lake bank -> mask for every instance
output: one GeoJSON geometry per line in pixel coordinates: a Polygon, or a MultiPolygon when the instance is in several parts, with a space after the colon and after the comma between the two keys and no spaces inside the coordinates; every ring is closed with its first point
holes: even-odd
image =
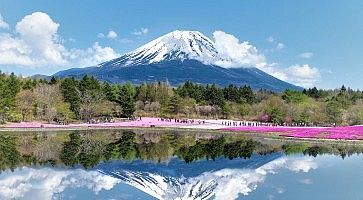
{"type": "Polygon", "coordinates": [[[0,127],[0,132],[43,132],[66,131],[73,131],[78,130],[82,131],[93,130],[128,130],[151,131],[175,131],[183,133],[188,132],[199,132],[217,134],[238,134],[245,135],[249,137],[260,138],[267,138],[281,140],[288,140],[319,141],[343,141],[357,143],[362,142],[363,134],[363,126],[335,127],[291,127],[269,126],[225,126],[227,120],[213,120],[193,119],[193,123],[183,123],[172,120],[166,120],[158,118],[142,118],[142,120],[127,121],[111,123],[87,124],[85,123],[79,124],[59,125],[36,122],[16,123],[8,124],[0,127]]]}

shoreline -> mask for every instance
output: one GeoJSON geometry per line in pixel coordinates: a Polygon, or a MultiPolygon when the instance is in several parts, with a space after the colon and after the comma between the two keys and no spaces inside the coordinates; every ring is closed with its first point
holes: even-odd
{"type": "Polygon", "coordinates": [[[242,121],[207,119],[189,119],[182,122],[175,119],[164,119],[158,118],[146,117],[141,119],[135,120],[120,121],[111,123],[103,123],[89,124],[85,123],[62,125],[42,123],[43,122],[33,122],[11,123],[1,126],[0,127],[0,132],[43,132],[66,131],[70,131],[105,130],[158,130],[181,131],[197,131],[221,133],[231,133],[249,135],[254,135],[254,137],[263,137],[293,140],[305,140],[314,141],[318,140],[331,141],[356,141],[363,142],[363,126],[329,127],[295,127],[273,126],[238,126],[238,123],[242,121]],[[234,126],[228,125],[224,122],[232,122],[234,126]]]}
{"type": "Polygon", "coordinates": [[[88,127],[56,128],[6,128],[0,127],[0,133],[15,132],[21,133],[26,132],[46,132],[69,131],[90,131],[105,130],[103,131],[112,130],[131,130],[139,132],[148,131],[161,131],[165,132],[170,131],[175,131],[179,133],[187,132],[192,133],[201,132],[207,134],[232,134],[241,135],[255,139],[264,140],[288,142],[295,142],[320,143],[340,144],[342,143],[350,145],[363,145],[363,140],[347,139],[340,139],[318,138],[309,138],[295,137],[281,136],[281,133],[275,133],[271,132],[267,133],[249,132],[236,131],[216,129],[206,129],[190,128],[168,127],[88,127]]]}

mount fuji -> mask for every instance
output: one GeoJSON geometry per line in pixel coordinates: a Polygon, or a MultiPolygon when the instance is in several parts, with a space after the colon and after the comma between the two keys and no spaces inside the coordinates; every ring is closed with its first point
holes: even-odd
{"type": "Polygon", "coordinates": [[[229,60],[219,55],[214,42],[198,31],[179,31],[177,30],[160,37],[120,57],[107,62],[102,63],[96,66],[84,68],[74,68],[58,72],[53,76],[60,77],[65,77],[72,76],[76,78],[82,78],[85,74],[94,76],[100,80],[112,83],[118,83],[131,82],[137,84],[141,84],[145,82],[167,81],[173,86],[179,85],[189,80],[196,83],[205,84],[216,84],[220,86],[225,86],[232,84],[239,86],[248,85],[255,89],[265,89],[275,91],[282,91],[288,89],[301,90],[302,88],[280,80],[254,67],[225,68],[216,64],[229,60]]]}

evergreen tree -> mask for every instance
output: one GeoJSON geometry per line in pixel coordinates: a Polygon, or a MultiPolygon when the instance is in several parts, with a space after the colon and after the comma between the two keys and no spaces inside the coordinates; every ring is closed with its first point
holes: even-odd
{"type": "Polygon", "coordinates": [[[70,108],[74,113],[78,114],[81,102],[80,97],[80,92],[78,89],[78,81],[72,77],[73,78],[67,78],[62,81],[60,85],[60,88],[64,98],[65,102],[69,103],[70,104],[70,108]]]}
{"type": "Polygon", "coordinates": [[[125,84],[121,86],[118,99],[115,101],[121,106],[124,117],[132,117],[134,112],[135,112],[135,103],[134,98],[135,92],[136,92],[134,87],[130,84],[125,84]]]}
{"type": "Polygon", "coordinates": [[[57,80],[54,76],[52,76],[50,81],[49,84],[53,85],[57,84],[58,81],[57,80]]]}

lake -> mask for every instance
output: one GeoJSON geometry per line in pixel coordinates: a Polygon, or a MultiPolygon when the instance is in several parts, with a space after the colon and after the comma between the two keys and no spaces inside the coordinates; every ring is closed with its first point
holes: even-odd
{"type": "Polygon", "coordinates": [[[278,140],[263,138],[253,138],[239,134],[219,134],[200,131],[186,132],[151,130],[96,130],[94,131],[0,132],[0,199],[105,199],[252,199],[361,199],[363,195],[361,188],[363,181],[363,161],[362,157],[363,147],[361,143],[333,142],[278,140]]]}

